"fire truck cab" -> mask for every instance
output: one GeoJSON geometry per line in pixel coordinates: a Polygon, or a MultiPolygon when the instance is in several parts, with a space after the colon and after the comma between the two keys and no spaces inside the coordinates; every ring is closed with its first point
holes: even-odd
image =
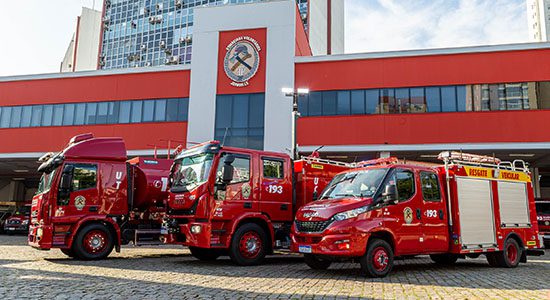
{"type": "Polygon", "coordinates": [[[539,236],[530,174],[524,162],[504,163],[491,157],[445,152],[439,156],[445,161],[445,165],[433,166],[400,163],[394,158],[374,163],[368,162],[337,175],[322,193],[319,199],[301,208],[298,212],[292,230],[292,250],[304,254],[306,264],[314,269],[327,269],[331,262],[350,259],[359,261],[364,274],[373,277],[384,277],[391,271],[394,258],[426,254],[436,263],[449,264],[456,262],[458,258],[473,257],[485,254],[490,266],[515,267],[521,262],[525,262],[527,254],[541,255],[539,236]]]}
{"type": "Polygon", "coordinates": [[[171,188],[167,214],[163,227],[166,243],[188,246],[193,256],[201,260],[212,260],[222,255],[229,255],[234,262],[240,265],[252,265],[261,263],[266,254],[272,253],[275,248],[290,248],[290,228],[297,208],[313,199],[336,174],[348,168],[346,164],[319,160],[313,158],[293,162],[287,154],[221,146],[219,142],[212,141],[189,148],[176,157],[170,175],[171,188]]]}

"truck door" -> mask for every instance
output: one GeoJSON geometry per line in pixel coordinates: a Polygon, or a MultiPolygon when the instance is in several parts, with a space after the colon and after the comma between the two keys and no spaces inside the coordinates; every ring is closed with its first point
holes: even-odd
{"type": "Polygon", "coordinates": [[[83,215],[93,214],[98,211],[98,202],[97,165],[85,163],[70,163],[65,165],[62,175],[58,191],[56,216],[68,218],[83,215]]]}
{"type": "Polygon", "coordinates": [[[285,165],[285,160],[281,158],[262,157],[261,161],[260,210],[264,213],[270,216],[272,221],[292,221],[292,205],[291,170],[288,170],[288,164],[285,165]]]}
{"type": "Polygon", "coordinates": [[[448,217],[445,203],[441,194],[440,182],[437,173],[430,171],[420,171],[419,174],[423,201],[422,222],[422,230],[424,233],[424,240],[422,245],[425,252],[447,252],[449,248],[448,217]]]}
{"type": "Polygon", "coordinates": [[[257,191],[253,187],[253,179],[251,160],[251,156],[247,154],[237,153],[228,153],[226,152],[221,154],[220,160],[218,167],[217,174],[222,174],[223,161],[225,156],[230,154],[234,156],[235,158],[232,164],[234,168],[233,176],[233,180],[227,185],[222,204],[223,208],[223,219],[232,219],[242,212],[253,211],[258,211],[258,198],[257,191]]]}
{"type": "Polygon", "coordinates": [[[391,204],[383,208],[383,213],[390,221],[386,222],[386,227],[390,228],[395,233],[397,253],[402,254],[418,254],[421,250],[421,241],[423,237],[421,234],[421,218],[420,211],[422,204],[421,194],[417,190],[414,171],[410,169],[403,168],[395,169],[394,174],[390,176],[387,184],[395,184],[397,189],[397,198],[398,200],[396,204],[391,204]]]}

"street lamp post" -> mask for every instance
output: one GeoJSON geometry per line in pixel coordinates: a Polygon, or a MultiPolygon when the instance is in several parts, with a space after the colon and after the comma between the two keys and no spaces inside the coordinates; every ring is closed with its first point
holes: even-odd
{"type": "Polygon", "coordinates": [[[290,88],[283,88],[282,90],[283,94],[287,97],[292,97],[293,101],[292,106],[292,118],[291,135],[292,139],[291,144],[292,144],[291,153],[291,157],[294,159],[299,159],[298,153],[297,136],[296,134],[297,130],[297,121],[300,116],[298,109],[298,100],[299,96],[304,96],[309,94],[309,89],[305,88],[300,88],[296,89],[290,88]]]}

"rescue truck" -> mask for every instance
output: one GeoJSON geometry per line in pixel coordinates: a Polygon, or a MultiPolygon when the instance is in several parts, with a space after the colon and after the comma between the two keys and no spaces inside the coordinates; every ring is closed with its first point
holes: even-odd
{"type": "Polygon", "coordinates": [[[545,253],[540,249],[542,241],[539,235],[530,173],[524,161],[502,162],[497,158],[446,151],[439,155],[445,164],[434,166],[401,163],[395,158],[381,159],[360,164],[356,168],[337,174],[317,200],[301,208],[298,212],[292,228],[292,251],[304,254],[306,264],[313,269],[327,269],[333,261],[350,260],[359,261],[363,274],[372,277],[384,277],[392,270],[394,258],[428,254],[434,262],[441,264],[452,264],[459,258],[485,256],[491,266],[514,268],[521,262],[526,262],[526,255],[541,255],[545,253]]]}
{"type": "Polygon", "coordinates": [[[539,226],[540,233],[543,235],[544,245],[546,249],[550,249],[550,199],[537,199],[535,202],[537,213],[537,218],[539,226]]]}
{"type": "Polygon", "coordinates": [[[277,249],[290,249],[290,230],[297,208],[315,198],[337,173],[349,168],[347,164],[310,157],[294,161],[286,154],[222,146],[217,140],[197,145],[182,152],[176,157],[170,173],[170,194],[166,219],[162,227],[166,243],[188,246],[193,256],[201,260],[214,260],[222,255],[229,255],[232,261],[239,265],[253,265],[261,263],[265,256],[277,249]]]}
{"type": "Polygon", "coordinates": [[[167,159],[139,158],[127,159],[125,143],[121,138],[96,138],[91,134],[82,134],[72,138],[66,148],[60,152],[46,154],[39,161],[43,161],[38,170],[42,175],[37,193],[32,200],[31,215],[28,242],[33,247],[44,250],[58,248],[68,256],[86,260],[106,258],[114,248],[119,252],[121,245],[131,242],[137,245],[160,243],[160,228],[168,194],[168,178],[171,160],[167,159]]]}

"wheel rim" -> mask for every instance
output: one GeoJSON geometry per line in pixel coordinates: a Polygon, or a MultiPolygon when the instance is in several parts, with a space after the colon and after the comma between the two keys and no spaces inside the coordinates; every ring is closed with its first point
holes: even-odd
{"type": "Polygon", "coordinates": [[[92,230],[85,235],[83,244],[86,251],[89,253],[93,254],[102,252],[106,247],[107,245],[107,234],[104,232],[100,230],[92,230]]]}
{"type": "Polygon", "coordinates": [[[514,244],[510,243],[507,247],[506,252],[507,257],[510,264],[515,264],[518,257],[518,251],[514,244]]]}
{"type": "Polygon", "coordinates": [[[250,259],[254,258],[258,256],[262,248],[262,242],[260,237],[258,233],[251,231],[247,232],[241,237],[239,245],[239,250],[242,256],[250,259]]]}
{"type": "Polygon", "coordinates": [[[389,257],[387,252],[385,248],[381,247],[377,247],[374,251],[373,258],[373,264],[374,268],[378,271],[383,271],[387,268],[389,261],[389,257]]]}

